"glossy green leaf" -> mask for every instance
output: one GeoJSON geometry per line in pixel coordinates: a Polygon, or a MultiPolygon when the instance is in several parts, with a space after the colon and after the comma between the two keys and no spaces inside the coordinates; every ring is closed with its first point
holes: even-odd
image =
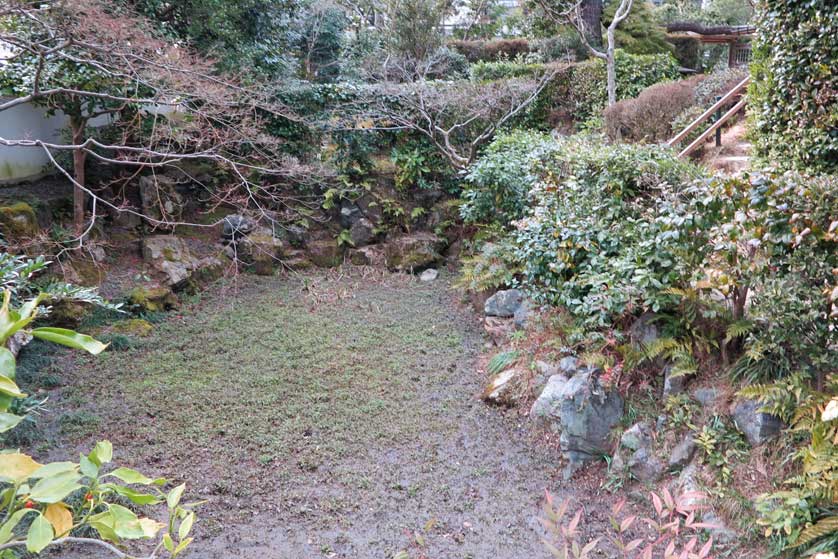
{"type": "Polygon", "coordinates": [[[49,521],[44,516],[40,515],[34,520],[29,529],[27,534],[26,545],[27,551],[34,553],[40,553],[53,540],[54,534],[53,528],[49,521]]]}
{"type": "Polygon", "coordinates": [[[117,478],[126,483],[132,484],[149,485],[156,484],[154,485],[159,485],[163,482],[162,478],[155,479],[149,478],[137,471],[126,467],[120,467],[109,473],[105,476],[112,476],[117,478]]]}
{"type": "Polygon", "coordinates": [[[20,389],[12,379],[8,377],[0,375],[0,393],[6,394],[14,398],[25,398],[26,394],[20,391],[20,389]]]}
{"type": "Polygon", "coordinates": [[[37,470],[30,475],[31,478],[45,478],[68,472],[76,472],[78,469],[78,465],[71,462],[52,462],[54,463],[46,464],[37,470]]]}
{"type": "Polygon", "coordinates": [[[68,329],[48,327],[34,328],[31,333],[34,337],[69,347],[84,350],[94,355],[99,354],[107,348],[107,344],[102,343],[88,335],[79,333],[68,329]]]}
{"type": "Polygon", "coordinates": [[[183,540],[187,537],[191,530],[195,519],[195,513],[190,511],[183,520],[180,525],[178,531],[178,536],[179,540],[183,540]]]}
{"type": "Polygon", "coordinates": [[[14,529],[25,516],[30,513],[37,513],[37,510],[24,508],[15,512],[0,528],[0,545],[8,542],[12,538],[14,529]]]}
{"type": "Polygon", "coordinates": [[[167,504],[170,509],[174,509],[179,503],[181,499],[183,493],[185,489],[185,484],[181,484],[170,491],[167,496],[167,504]]]}
{"type": "Polygon", "coordinates": [[[134,504],[145,505],[156,504],[162,502],[162,499],[154,495],[142,493],[136,491],[130,488],[111,483],[106,483],[101,485],[102,490],[109,490],[132,501],[134,504]]]}
{"type": "Polygon", "coordinates": [[[104,441],[99,441],[88,456],[89,460],[99,467],[106,463],[108,463],[112,460],[113,452],[112,444],[106,440],[104,441]]]}
{"type": "Polygon", "coordinates": [[[19,424],[26,417],[4,412],[0,412],[0,433],[2,433],[10,430],[19,424]]]}
{"type": "Polygon", "coordinates": [[[83,487],[78,482],[81,478],[80,474],[74,471],[69,471],[42,479],[32,487],[30,498],[34,501],[41,503],[55,503],[64,500],[69,494],[83,487]]]}
{"type": "Polygon", "coordinates": [[[16,373],[16,359],[9,349],[5,347],[0,347],[0,374],[14,380],[16,373]]]}

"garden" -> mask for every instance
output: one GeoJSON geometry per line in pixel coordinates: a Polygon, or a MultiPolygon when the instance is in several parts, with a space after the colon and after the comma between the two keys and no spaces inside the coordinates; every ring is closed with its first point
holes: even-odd
{"type": "Polygon", "coordinates": [[[0,1],[0,523],[0,558],[448,558],[833,558],[838,550],[838,91],[837,7],[786,0],[581,0],[471,1],[400,0],[0,1]]]}

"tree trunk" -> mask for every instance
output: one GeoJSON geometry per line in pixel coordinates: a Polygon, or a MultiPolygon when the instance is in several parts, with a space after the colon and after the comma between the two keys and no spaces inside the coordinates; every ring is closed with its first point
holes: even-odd
{"type": "Polygon", "coordinates": [[[591,45],[596,48],[601,47],[603,42],[602,37],[602,24],[601,24],[603,8],[603,4],[602,0],[584,0],[581,6],[581,17],[588,40],[591,45]]]}
{"type": "MultiPolygon", "coordinates": [[[[81,235],[84,229],[86,200],[85,191],[78,185],[85,186],[85,170],[86,152],[81,149],[74,149],[73,154],[74,176],[77,185],[74,185],[73,223],[74,227],[74,231],[76,235],[81,235]]],[[[74,145],[81,145],[84,141],[85,120],[80,118],[71,117],[70,124],[72,135],[72,140],[74,145]]]]}
{"type": "Polygon", "coordinates": [[[610,26],[607,32],[606,71],[607,71],[607,86],[608,106],[612,106],[617,102],[616,85],[615,41],[615,31],[610,26]]]}

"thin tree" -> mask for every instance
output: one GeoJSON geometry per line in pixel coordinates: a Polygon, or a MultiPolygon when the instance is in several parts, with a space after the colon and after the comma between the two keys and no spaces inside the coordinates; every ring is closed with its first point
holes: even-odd
{"type": "Polygon", "coordinates": [[[606,44],[604,50],[592,43],[591,38],[592,34],[590,28],[594,23],[591,18],[590,8],[586,0],[576,0],[569,3],[564,1],[557,3],[550,0],[535,0],[550,20],[559,25],[569,25],[574,28],[585,46],[595,57],[604,60],[606,64],[608,106],[617,103],[616,80],[616,31],[619,25],[629,16],[634,0],[621,0],[616,10],[613,18],[606,30],[606,44]]]}

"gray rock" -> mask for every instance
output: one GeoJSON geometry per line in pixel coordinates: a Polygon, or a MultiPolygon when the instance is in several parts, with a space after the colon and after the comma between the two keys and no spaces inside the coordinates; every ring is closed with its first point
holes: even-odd
{"type": "Polygon", "coordinates": [[[668,465],[669,469],[678,469],[683,467],[690,463],[697,447],[692,435],[688,435],[684,440],[673,448],[668,461],[668,465]]]}
{"type": "Polygon", "coordinates": [[[382,249],[378,246],[367,246],[356,249],[349,250],[348,255],[350,262],[355,265],[372,266],[383,266],[385,258],[382,249]]]}
{"type": "Polygon", "coordinates": [[[749,443],[753,446],[758,446],[776,437],[784,427],[782,421],[776,416],[758,411],[764,405],[755,400],[744,399],[733,404],[731,413],[738,429],[744,434],[749,443]]]}
{"type": "Polygon", "coordinates": [[[185,285],[196,265],[197,260],[193,256],[185,240],[179,237],[170,235],[155,235],[143,239],[142,248],[144,260],[155,270],[163,276],[165,285],[174,289],[181,288],[185,285]]]}
{"type": "Polygon", "coordinates": [[[572,356],[568,356],[561,359],[558,366],[560,372],[565,375],[569,377],[574,375],[579,369],[580,365],[578,358],[572,356]]]}
{"type": "Polygon", "coordinates": [[[21,350],[33,340],[33,336],[24,330],[19,330],[7,340],[6,348],[12,353],[13,357],[17,358],[21,350]]]}
{"type": "Polygon", "coordinates": [[[336,241],[329,239],[308,242],[306,246],[306,253],[308,258],[315,266],[325,268],[337,267],[343,262],[343,249],[337,245],[336,241]]]}
{"type": "Polygon", "coordinates": [[[671,396],[677,395],[684,392],[687,378],[685,375],[676,376],[672,377],[672,365],[668,365],[664,367],[664,377],[663,398],[665,399],[671,396]]]}
{"type": "MultiPolygon", "coordinates": [[[[182,196],[177,190],[177,181],[169,176],[159,174],[142,176],[138,179],[138,187],[142,208],[142,214],[153,219],[168,222],[180,221],[183,215],[183,209],[186,205],[182,196]]],[[[155,224],[158,229],[161,224],[155,224]]]]}
{"type": "Polygon", "coordinates": [[[374,227],[372,223],[365,218],[360,218],[352,224],[349,229],[350,239],[354,247],[360,247],[371,243],[375,236],[373,231],[374,227]]]}
{"type": "Polygon", "coordinates": [[[559,368],[555,364],[551,363],[541,360],[536,360],[534,364],[536,370],[539,374],[543,375],[547,378],[560,373],[559,368]]]}
{"type": "Polygon", "coordinates": [[[530,412],[530,417],[538,423],[554,428],[558,428],[558,422],[560,415],[561,397],[563,393],[564,385],[568,382],[565,377],[557,374],[549,377],[546,384],[541,393],[532,406],[530,412]]]}
{"type": "Polygon", "coordinates": [[[628,460],[628,468],[631,474],[637,479],[644,482],[654,482],[658,480],[663,476],[664,470],[664,465],[657,457],[653,455],[650,449],[646,447],[641,447],[633,453],[632,457],[628,460]]]}
{"type": "Polygon", "coordinates": [[[638,422],[625,431],[622,435],[620,441],[623,447],[636,451],[642,448],[650,448],[652,441],[652,433],[651,428],[647,422],[638,422]]]}
{"type": "Polygon", "coordinates": [[[721,397],[721,392],[715,388],[698,388],[693,392],[693,396],[704,408],[711,408],[717,405],[721,397]]]}
{"type": "Polygon", "coordinates": [[[484,311],[487,316],[492,316],[506,318],[514,317],[515,312],[521,305],[523,301],[523,296],[522,292],[516,289],[510,289],[508,290],[502,290],[497,292],[486,300],[484,307],[484,311]]]}
{"type": "Polygon", "coordinates": [[[519,329],[526,329],[528,325],[531,312],[533,308],[532,303],[528,300],[526,298],[514,312],[513,317],[515,326],[519,329]]]}
{"type": "Polygon", "coordinates": [[[362,212],[358,206],[353,203],[347,201],[343,201],[340,211],[340,223],[343,228],[351,228],[356,222],[364,217],[362,212]]]}
{"type": "Polygon", "coordinates": [[[633,345],[640,347],[647,347],[656,341],[659,337],[659,330],[655,322],[658,316],[653,313],[644,313],[632,324],[629,330],[630,339],[633,345]]]}
{"type": "Polygon", "coordinates": [[[513,367],[493,376],[485,388],[481,397],[485,402],[506,407],[511,407],[517,404],[522,394],[523,380],[526,376],[521,369],[513,367]]]}
{"type": "Polygon", "coordinates": [[[425,282],[429,282],[433,281],[437,279],[439,274],[438,270],[430,268],[421,273],[419,277],[420,281],[425,282]]]}
{"type": "Polygon", "coordinates": [[[283,248],[282,241],[273,235],[273,230],[267,227],[255,227],[245,236],[237,237],[234,246],[235,258],[249,266],[259,275],[272,275],[277,267],[283,255],[283,248]]]}
{"type": "Polygon", "coordinates": [[[222,238],[230,240],[235,240],[251,232],[255,228],[255,223],[250,219],[244,216],[237,214],[233,214],[225,217],[223,221],[222,238]]]}
{"type": "Polygon", "coordinates": [[[292,225],[285,228],[285,237],[290,245],[295,248],[301,248],[305,247],[309,235],[306,229],[297,225],[292,225]]]}
{"type": "Polygon", "coordinates": [[[443,260],[440,251],[445,247],[445,241],[432,233],[418,232],[389,240],[384,246],[385,265],[392,271],[409,272],[417,272],[433,266],[443,260]]]}
{"type": "Polygon", "coordinates": [[[576,375],[564,383],[558,394],[558,402],[552,405],[553,410],[558,405],[558,416],[552,418],[560,431],[560,445],[562,450],[571,461],[577,460],[584,461],[590,460],[607,453],[610,431],[619,421],[623,412],[623,399],[615,389],[603,387],[598,380],[599,370],[589,369],[576,375]]]}
{"type": "Polygon", "coordinates": [[[713,525],[713,527],[706,529],[718,544],[729,544],[738,541],[739,537],[738,533],[727,526],[718,514],[711,510],[702,513],[702,522],[713,525]]]}

